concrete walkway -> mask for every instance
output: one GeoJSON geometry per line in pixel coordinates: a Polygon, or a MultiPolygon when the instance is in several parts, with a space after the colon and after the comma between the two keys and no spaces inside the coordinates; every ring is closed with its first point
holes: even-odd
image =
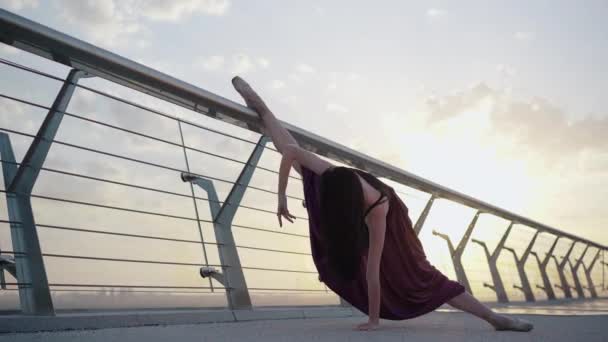
{"type": "Polygon", "coordinates": [[[176,342],[205,341],[350,341],[497,341],[608,341],[608,316],[607,312],[608,300],[552,304],[497,306],[496,311],[508,312],[535,323],[535,329],[530,333],[507,332],[497,332],[484,322],[468,314],[448,311],[436,312],[411,320],[399,321],[383,321],[381,330],[369,332],[352,330],[355,325],[364,321],[365,317],[324,318],[267,320],[181,325],[169,325],[89,330],[10,334],[0,335],[0,341],[24,342],[37,341],[85,341],[89,342],[104,341],[143,341],[147,342],[166,341],[176,342]]]}
{"type": "Polygon", "coordinates": [[[100,341],[185,342],[220,341],[287,341],[291,342],[308,341],[431,341],[552,341],[608,341],[608,316],[563,316],[519,315],[535,323],[535,329],[528,333],[506,332],[496,332],[483,322],[463,313],[436,312],[412,320],[396,322],[384,320],[382,329],[370,332],[352,330],[353,325],[363,321],[360,317],[335,318],[298,319],[181,325],[56,332],[46,333],[13,334],[0,336],[0,341],[24,342],[43,341],[59,341],[63,342],[80,341],[95,342],[100,341]]]}

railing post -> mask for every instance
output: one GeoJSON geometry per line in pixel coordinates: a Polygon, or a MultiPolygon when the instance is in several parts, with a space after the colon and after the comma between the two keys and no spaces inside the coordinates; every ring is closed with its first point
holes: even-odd
{"type": "MultiPolygon", "coordinates": [[[[17,275],[14,255],[3,255],[0,248],[0,289],[7,289],[7,286],[4,272],[7,272],[16,279],[18,279],[17,275]]],[[[0,133],[0,144],[2,144],[3,137],[4,133],[0,133]]],[[[2,149],[1,145],[0,149],[2,149]]]]}
{"type": "Polygon", "coordinates": [[[199,186],[207,192],[211,211],[220,260],[223,270],[223,278],[227,293],[228,304],[231,309],[251,309],[252,305],[244,274],[232,232],[232,222],[254,172],[264,150],[265,145],[270,139],[266,136],[261,136],[255,147],[223,204],[219,206],[219,199],[212,181],[182,173],[182,180],[190,181],[199,186]]]}
{"type": "Polygon", "coordinates": [[[527,275],[525,271],[525,265],[537,238],[540,233],[541,232],[537,230],[533,237],[529,243],[528,246],[522,255],[519,261],[518,268],[518,272],[520,273],[520,277],[522,281],[522,286],[525,290],[526,294],[526,298],[530,301],[536,301],[532,291],[527,275]]]}
{"type": "MultiPolygon", "coordinates": [[[[530,254],[534,256],[536,261],[537,261],[537,265],[541,273],[541,277],[543,278],[543,282],[544,282],[544,278],[547,274],[543,274],[544,272],[542,268],[542,263],[539,256],[538,256],[537,252],[532,251],[530,254]]],[[[550,300],[554,298],[549,297],[549,291],[547,288],[546,284],[543,284],[543,286],[536,284],[535,287],[542,290],[546,293],[547,297],[550,300]]],[[[550,284],[549,287],[550,289],[550,284]]]]}
{"type": "Polygon", "coordinates": [[[435,194],[432,194],[430,198],[428,200],[425,206],[425,207],[417,220],[414,226],[414,230],[417,236],[418,235],[419,235],[422,228],[430,211],[430,210],[435,199],[437,198],[435,194]]]}
{"type": "Polygon", "coordinates": [[[32,315],[55,315],[39,240],[30,199],[31,192],[46,158],[76,86],[79,78],[88,76],[84,71],[72,69],[63,84],[53,104],[40,127],[25,156],[19,167],[16,166],[9,138],[6,134],[2,134],[2,160],[13,163],[3,165],[4,177],[9,217],[11,221],[11,237],[13,248],[15,252],[15,264],[17,279],[19,283],[19,295],[22,313],[32,315]]]}
{"type": "Polygon", "coordinates": [[[580,299],[581,298],[585,298],[584,290],[580,281],[577,273],[579,268],[582,264],[584,258],[590,246],[591,245],[586,245],[586,246],[580,257],[576,261],[573,267],[571,267],[572,274],[575,284],[575,288],[580,299]]]}
{"type": "Polygon", "coordinates": [[[60,90],[53,104],[40,127],[36,136],[30,146],[8,189],[9,192],[23,192],[29,195],[32,190],[52,144],[54,138],[62,121],[64,114],[68,106],[79,79],[85,77],[90,77],[87,73],[81,70],[72,69],[69,73],[60,90]]]}
{"type": "Polygon", "coordinates": [[[521,282],[521,287],[513,287],[520,289],[524,294],[526,301],[530,302],[535,301],[535,298],[530,285],[527,275],[525,271],[525,264],[530,254],[532,248],[537,238],[540,231],[536,231],[533,237],[526,248],[520,259],[518,258],[516,252],[513,248],[507,247],[502,247],[509,251],[513,254],[516,265],[521,282]]]}
{"type": "MultiPolygon", "coordinates": [[[[6,290],[4,289],[8,288],[6,286],[6,281],[4,273],[4,268],[2,267],[0,267],[0,289],[6,290]]],[[[0,253],[0,258],[2,257],[0,253]]],[[[1,250],[0,252],[1,254],[1,250]]]]}
{"type": "MultiPolygon", "coordinates": [[[[603,279],[603,283],[602,288],[604,290],[608,290],[608,286],[605,285],[605,281],[603,279]]],[[[603,261],[600,263],[604,264],[602,265],[608,267],[608,263],[607,263],[603,261]]],[[[604,268],[602,268],[603,270],[604,273],[604,268]]]]}
{"type": "Polygon", "coordinates": [[[555,255],[551,255],[550,258],[554,260],[559,277],[560,281],[560,284],[553,285],[557,288],[561,289],[564,294],[565,298],[572,298],[570,293],[570,297],[568,297],[569,290],[569,286],[565,277],[562,273],[562,271],[559,266],[560,264],[555,255]]]}
{"type": "Polygon", "coordinates": [[[472,220],[460,241],[458,245],[455,248],[453,245],[450,238],[445,234],[433,230],[432,234],[443,238],[448,243],[448,247],[450,252],[454,267],[458,282],[460,282],[465,288],[467,292],[472,293],[471,287],[462,264],[462,255],[471,235],[479,216],[482,212],[478,210],[472,220]]]}
{"type": "MultiPolygon", "coordinates": [[[[37,234],[29,196],[22,193],[7,192],[6,194],[11,236],[12,246],[14,252],[15,276],[18,284],[21,313],[29,315],[54,315],[54,311],[42,255],[37,234]]],[[[0,133],[0,146],[3,163],[4,187],[8,189],[18,170],[9,137],[6,133],[0,133]]]]}
{"type": "Polygon", "coordinates": [[[599,247],[596,253],[589,266],[588,267],[583,263],[585,262],[582,263],[588,286],[588,290],[590,291],[592,299],[593,298],[598,298],[597,291],[595,290],[596,286],[594,284],[592,277],[592,271],[599,258],[601,250],[600,251],[599,247]]]}
{"type": "MultiPolygon", "coordinates": [[[[603,266],[602,268],[602,291],[606,288],[605,283],[605,271],[603,266]]],[[[605,250],[602,250],[601,254],[602,256],[602,264],[605,265],[606,265],[605,261],[605,250]]]]}
{"type": "Polygon", "coordinates": [[[490,288],[495,291],[497,298],[498,302],[505,303],[509,301],[505,290],[504,285],[497,266],[497,261],[499,256],[511,230],[514,223],[511,222],[498,243],[491,255],[489,252],[489,250],[485,242],[480,241],[476,239],[472,239],[471,241],[478,244],[484,248],[484,249],[489,266],[493,283],[492,287],[491,285],[484,283],[484,286],[490,288]]]}
{"type": "Polygon", "coordinates": [[[570,255],[577,241],[573,241],[573,242],[566,253],[561,262],[558,262],[557,258],[554,259],[557,265],[558,272],[560,279],[561,284],[566,298],[572,298],[571,287],[568,283],[566,278],[565,276],[564,269],[570,255]]]}
{"type": "Polygon", "coordinates": [[[539,265],[541,273],[541,276],[543,280],[543,286],[547,294],[548,300],[552,300],[556,299],[556,296],[552,286],[551,282],[547,273],[547,268],[552,256],[553,252],[555,249],[560,238],[560,236],[556,236],[556,238],[547,253],[545,257],[539,265]]]}
{"type": "MultiPolygon", "coordinates": [[[[570,259],[567,259],[567,263],[569,266],[571,271],[573,269],[573,265],[570,259]]],[[[575,286],[571,286],[570,284],[570,289],[573,290],[577,289],[576,288],[575,286]]],[[[563,256],[562,258],[564,258],[563,256]]]]}

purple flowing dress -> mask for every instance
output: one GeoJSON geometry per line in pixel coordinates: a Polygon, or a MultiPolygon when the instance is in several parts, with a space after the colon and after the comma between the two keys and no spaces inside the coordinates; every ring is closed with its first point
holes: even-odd
{"type": "MultiPolygon", "coordinates": [[[[410,319],[432,311],[451,299],[465,291],[464,287],[459,283],[449,279],[432,265],[427,259],[422,246],[412,226],[407,207],[395,193],[393,188],[384,183],[368,172],[352,168],[356,172],[373,186],[389,198],[389,210],[387,214],[386,232],[380,267],[380,277],[381,295],[380,318],[392,320],[410,319]]],[[[344,281],[333,275],[328,263],[320,228],[320,219],[319,196],[320,176],[302,165],[302,173],[305,203],[308,212],[311,248],[312,256],[321,280],[333,291],[357,309],[368,314],[368,299],[366,275],[367,250],[362,253],[358,273],[353,281],[344,281]]]]}

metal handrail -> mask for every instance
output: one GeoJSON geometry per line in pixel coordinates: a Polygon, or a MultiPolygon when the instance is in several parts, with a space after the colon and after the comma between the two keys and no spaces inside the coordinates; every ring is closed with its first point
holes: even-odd
{"type": "MultiPolygon", "coordinates": [[[[260,133],[262,125],[256,113],[252,110],[239,104],[173,77],[113,53],[7,11],[0,9],[0,40],[15,47],[71,67],[83,70],[91,74],[170,102],[205,115],[260,133]]],[[[448,200],[545,232],[569,238],[574,241],[584,242],[600,249],[606,249],[605,245],[574,235],[514,213],[428,180],[391,165],[355,150],[290,124],[281,122],[304,148],[313,152],[392,180],[448,200]]]]}

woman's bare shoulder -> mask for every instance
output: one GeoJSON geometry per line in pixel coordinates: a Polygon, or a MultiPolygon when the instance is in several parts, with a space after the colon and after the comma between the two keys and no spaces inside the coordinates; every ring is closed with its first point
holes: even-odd
{"type": "Polygon", "coordinates": [[[370,205],[376,201],[379,197],[381,193],[381,191],[380,191],[374,187],[366,180],[361,175],[357,173],[357,175],[361,183],[364,196],[364,201],[366,205],[370,205]]]}

